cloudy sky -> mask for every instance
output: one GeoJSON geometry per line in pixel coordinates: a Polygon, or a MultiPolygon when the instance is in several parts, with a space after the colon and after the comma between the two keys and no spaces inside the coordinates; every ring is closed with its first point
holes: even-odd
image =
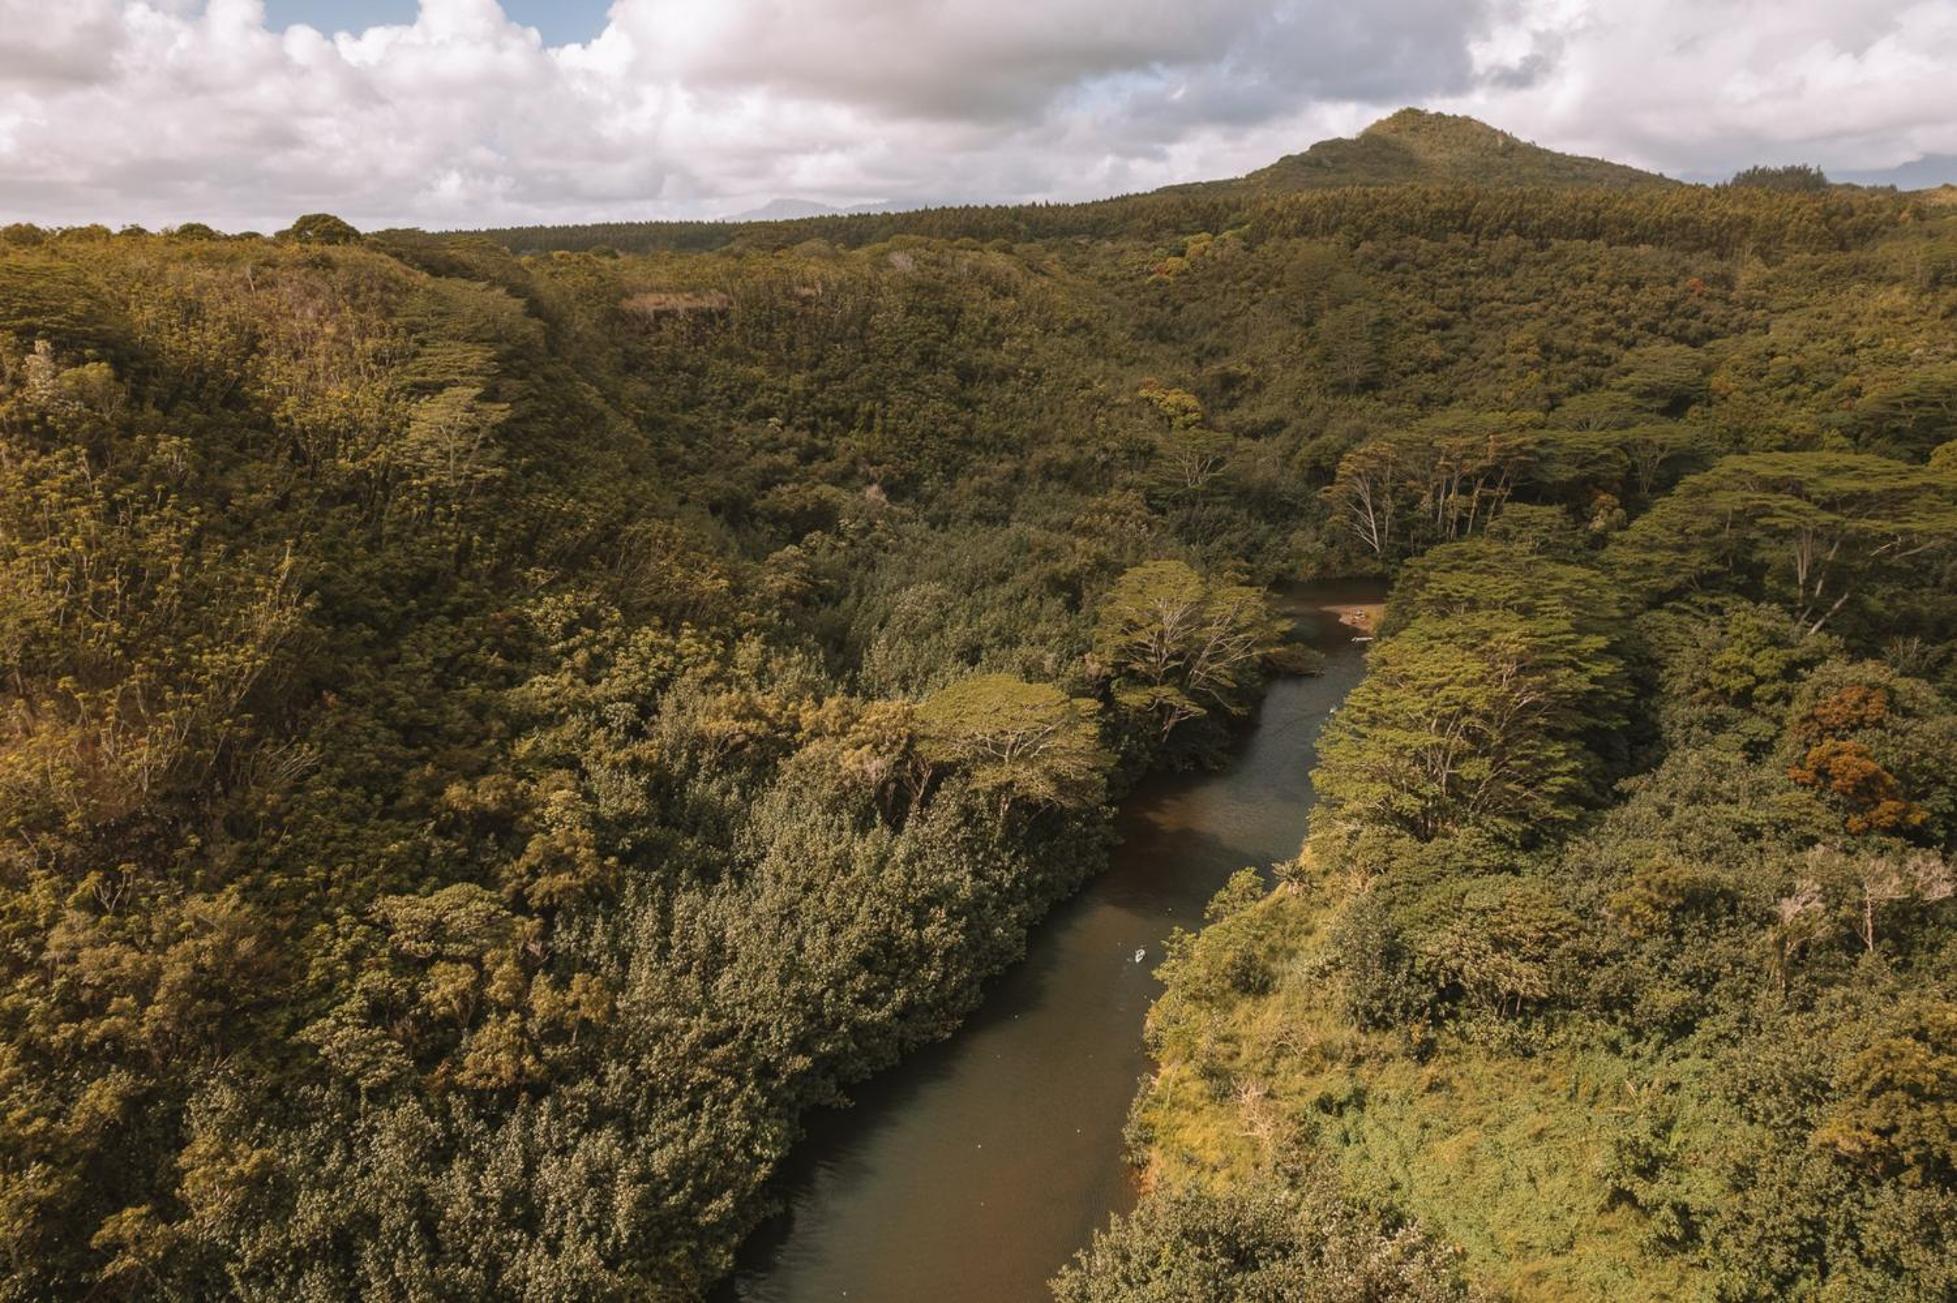
{"type": "Polygon", "coordinates": [[[1957,0],[502,0],[0,0],[0,220],[168,224],[196,218],[229,229],[274,229],[302,211],[331,210],[361,225],[468,226],[735,213],[786,195],[833,203],[1085,198],[1243,172],[1408,104],[1469,113],[1550,147],[1606,156],[1694,179],[1716,179],[1752,162],[1816,162],[1836,176],[1902,167],[1908,183],[1957,178],[1957,0]]]}

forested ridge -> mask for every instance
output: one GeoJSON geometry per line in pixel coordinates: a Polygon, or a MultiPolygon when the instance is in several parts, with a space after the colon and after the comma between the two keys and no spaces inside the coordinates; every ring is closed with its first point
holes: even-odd
{"type": "Polygon", "coordinates": [[[1133,1128],[1156,1192],[1059,1284],[1073,1298],[1350,1297],[1710,1284],[1730,1296],[1947,1288],[1951,1133],[1952,541],[1957,539],[1957,227],[1908,196],[1671,186],[1616,191],[1411,185],[1290,195],[1157,195],[1090,205],[471,236],[358,232],[316,216],[273,238],[12,227],[0,232],[0,930],[0,1203],[7,1297],[694,1297],[725,1271],[806,1111],[957,1022],[1043,912],[1104,860],[1111,802],[1146,768],[1207,763],[1272,671],[1305,668],[1261,594],[1283,577],[1393,573],[1396,593],[1369,675],[1324,746],[1311,844],[1274,895],[1240,878],[1200,938],[1181,943],[1151,1029],[1164,1063],[1133,1128]],[[1544,1097],[1542,1133],[1503,1132],[1503,1158],[1428,1159],[1392,1090],[1407,1080],[1490,1136],[1499,1110],[1544,1097]],[[1573,1183],[1518,1241],[1508,1214],[1547,1170],[1573,1183]]]}

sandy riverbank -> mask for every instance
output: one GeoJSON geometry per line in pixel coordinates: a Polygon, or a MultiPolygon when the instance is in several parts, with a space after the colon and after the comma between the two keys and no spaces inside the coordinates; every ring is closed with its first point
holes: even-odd
{"type": "Polygon", "coordinates": [[[1369,638],[1375,635],[1384,610],[1384,603],[1349,603],[1331,604],[1324,608],[1335,615],[1341,623],[1353,629],[1356,635],[1369,638]]]}

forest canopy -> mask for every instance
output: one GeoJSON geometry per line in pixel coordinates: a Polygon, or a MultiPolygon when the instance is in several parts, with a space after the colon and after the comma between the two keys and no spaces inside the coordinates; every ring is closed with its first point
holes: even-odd
{"type": "Polygon", "coordinates": [[[275,237],[7,228],[0,239],[0,1187],[5,1297],[697,1297],[728,1271],[809,1111],[958,1023],[1043,914],[1105,861],[1112,803],[1147,769],[1210,764],[1274,672],[1307,668],[1265,597],[1278,581],[1366,573],[1395,581],[1369,674],[1323,742],[1310,844],[1270,894],[1253,875],[1171,959],[1150,1034],[1162,1063],[1131,1128],[1157,1191],[1060,1280],[1064,1299],[1232,1297],[1269,1297],[1662,1296],[1938,1297],[1954,1277],[1951,849],[1957,834],[1957,455],[1957,220],[1906,197],[1795,185],[1471,184],[1457,179],[1392,186],[1189,191],[1071,206],[435,235],[305,216],[275,237]],[[1424,1110],[1479,1157],[1465,1168],[1437,1157],[1424,1110]]]}

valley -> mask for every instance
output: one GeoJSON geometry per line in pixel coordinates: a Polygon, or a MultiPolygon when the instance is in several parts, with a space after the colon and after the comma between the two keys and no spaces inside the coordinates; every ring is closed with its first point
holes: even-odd
{"type": "Polygon", "coordinates": [[[275,234],[15,223],[0,229],[0,1190],[7,1298],[884,1298],[1237,1299],[1934,1299],[1957,1289],[1957,969],[1957,212],[1935,194],[1832,185],[1815,169],[1762,166],[1713,187],[1544,149],[1474,120],[1412,109],[1244,176],[1091,202],[431,232],[308,215],[275,234]]]}

